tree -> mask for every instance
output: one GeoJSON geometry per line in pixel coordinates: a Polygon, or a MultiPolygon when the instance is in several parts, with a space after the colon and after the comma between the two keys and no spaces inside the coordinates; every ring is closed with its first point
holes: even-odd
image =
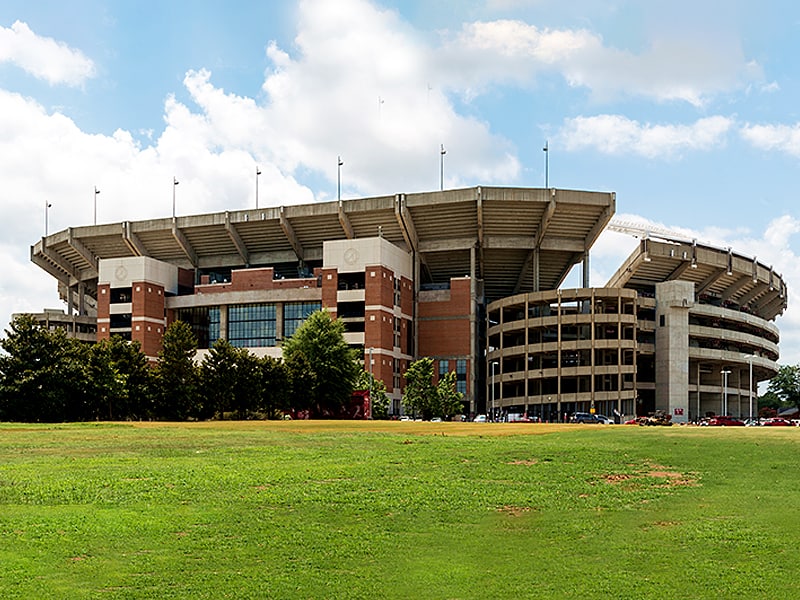
{"type": "Polygon", "coordinates": [[[384,419],[388,418],[389,397],[386,392],[386,387],[383,381],[375,378],[373,374],[367,371],[362,371],[356,386],[358,390],[369,390],[372,419],[384,419]]]}
{"type": "Polygon", "coordinates": [[[340,319],[332,319],[327,310],[313,312],[306,320],[284,344],[283,349],[284,360],[292,376],[292,394],[296,409],[305,408],[309,409],[313,416],[332,416],[340,414],[349,404],[362,368],[356,350],[349,347],[344,339],[344,324],[340,319]]]}
{"type": "Polygon", "coordinates": [[[264,356],[261,360],[261,384],[259,388],[260,393],[255,406],[256,410],[264,413],[267,418],[280,418],[285,411],[290,409],[291,388],[289,371],[283,361],[269,356],[264,356]]]}
{"type": "Polygon", "coordinates": [[[238,419],[245,419],[258,409],[263,381],[262,362],[247,349],[234,347],[227,340],[218,339],[204,359],[200,368],[204,401],[203,406],[203,416],[224,418],[225,413],[233,412],[238,419]]]}
{"type": "Polygon", "coordinates": [[[444,417],[462,413],[464,409],[462,402],[463,398],[461,393],[457,391],[457,377],[455,371],[450,371],[441,378],[437,386],[437,391],[439,406],[441,412],[440,416],[444,417]]]}
{"type": "Polygon", "coordinates": [[[0,345],[5,353],[0,355],[0,420],[25,421],[29,422],[79,420],[86,417],[83,402],[86,396],[88,378],[86,368],[84,347],[78,341],[67,338],[64,330],[56,329],[51,331],[41,327],[32,315],[20,315],[13,319],[0,345]]]}
{"type": "Polygon", "coordinates": [[[124,394],[116,399],[116,405],[111,407],[113,418],[118,419],[147,419],[153,417],[155,407],[153,383],[153,370],[138,341],[128,341],[119,336],[112,336],[106,343],[109,349],[111,360],[119,377],[124,380],[125,387],[124,394]]]}
{"type": "Polygon", "coordinates": [[[434,416],[440,416],[436,411],[438,403],[438,391],[432,382],[433,376],[433,360],[429,357],[425,357],[412,362],[405,373],[406,384],[402,401],[406,411],[421,415],[423,419],[429,419],[434,416]]]}
{"type": "MultiPolygon", "coordinates": [[[[778,373],[769,381],[767,393],[775,396],[780,401],[780,405],[772,408],[782,408],[796,406],[800,406],[800,365],[788,366],[790,365],[780,366],[778,373]]],[[[761,401],[758,405],[761,406],[761,401]]]]}
{"type": "Polygon", "coordinates": [[[403,398],[403,403],[406,409],[421,415],[423,419],[429,419],[435,417],[446,417],[463,412],[462,394],[456,391],[456,372],[448,372],[442,377],[437,385],[433,385],[433,358],[425,357],[412,362],[405,374],[406,386],[403,398]]]}
{"type": "Polygon", "coordinates": [[[199,387],[199,370],[194,361],[197,345],[197,339],[189,325],[179,320],[168,326],[162,340],[162,347],[154,373],[157,402],[156,412],[158,417],[169,420],[183,420],[200,418],[203,412],[199,387]]]}
{"type": "Polygon", "coordinates": [[[140,343],[128,341],[119,336],[116,335],[87,347],[87,365],[89,380],[87,402],[88,418],[115,420],[148,418],[152,413],[152,401],[150,381],[151,373],[146,356],[142,353],[140,343]]]}

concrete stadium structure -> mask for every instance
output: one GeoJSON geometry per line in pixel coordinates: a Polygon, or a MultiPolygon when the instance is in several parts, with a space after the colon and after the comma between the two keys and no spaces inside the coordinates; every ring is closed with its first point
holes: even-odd
{"type": "Polygon", "coordinates": [[[147,357],[156,358],[165,326],[178,318],[192,324],[203,352],[221,337],[255,352],[279,355],[281,344],[313,310],[324,308],[345,321],[347,343],[363,350],[366,368],[383,380],[393,401],[392,410],[399,413],[405,368],[417,357],[431,356],[438,375],[456,370],[458,387],[465,397],[465,412],[525,413],[555,420],[577,410],[639,415],[661,408],[680,422],[710,413],[748,414],[750,386],[777,373],[779,335],[773,320],[786,308],[787,290],[780,276],[756,260],[689,241],[647,236],[604,288],[588,287],[589,250],[615,214],[615,194],[571,190],[480,187],[69,228],[40,239],[31,249],[31,260],[56,278],[68,310],[59,317],[50,310],[39,317],[43,322],[103,338],[116,334],[140,342],[147,357]],[[582,267],[582,289],[561,289],[564,280],[575,266],[582,267]]]}

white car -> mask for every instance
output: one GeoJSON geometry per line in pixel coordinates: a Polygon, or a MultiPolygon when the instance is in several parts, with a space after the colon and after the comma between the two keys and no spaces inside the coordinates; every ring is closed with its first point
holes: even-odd
{"type": "Polygon", "coordinates": [[[487,422],[487,418],[486,415],[482,414],[479,415],[478,415],[474,418],[474,422],[479,422],[483,423],[487,422]]]}
{"type": "Polygon", "coordinates": [[[614,420],[604,415],[595,414],[595,418],[599,423],[604,424],[614,424],[614,420]]]}

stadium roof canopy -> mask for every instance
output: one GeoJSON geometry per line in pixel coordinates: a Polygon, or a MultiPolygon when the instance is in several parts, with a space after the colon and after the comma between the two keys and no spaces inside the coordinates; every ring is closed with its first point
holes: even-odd
{"type": "Polygon", "coordinates": [[[63,287],[82,283],[85,292],[96,297],[98,260],[134,256],[146,256],[198,271],[277,265],[300,264],[312,267],[321,265],[323,241],[381,236],[420,257],[420,284],[448,284],[451,277],[470,275],[473,264],[487,300],[534,290],[537,271],[539,290],[558,288],[573,267],[584,257],[615,212],[615,194],[568,190],[489,187],[478,187],[437,192],[397,195],[157,219],[75,227],[44,237],[31,248],[31,260],[59,280],[63,287]]]}
{"type": "Polygon", "coordinates": [[[769,267],[752,258],[735,253],[729,248],[723,249],[689,240],[659,235],[655,237],[644,236],[635,250],[609,281],[607,287],[625,287],[652,291],[657,283],[672,280],[690,281],[695,284],[695,293],[698,298],[705,296],[709,302],[723,305],[734,305],[765,319],[772,320],[787,308],[787,288],[782,278],[769,267]]]}

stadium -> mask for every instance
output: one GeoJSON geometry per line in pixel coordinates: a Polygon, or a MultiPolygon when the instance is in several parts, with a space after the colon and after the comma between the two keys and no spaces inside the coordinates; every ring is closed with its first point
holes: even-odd
{"type": "Polygon", "coordinates": [[[600,234],[613,223],[615,193],[552,189],[478,187],[76,227],[47,235],[31,247],[31,260],[55,278],[67,311],[46,311],[36,317],[47,327],[63,327],[71,335],[90,342],[116,335],[139,342],[148,358],[156,360],[165,328],[176,319],[190,323],[199,339],[200,355],[221,338],[261,354],[280,355],[280,347],[311,312],[323,308],[344,321],[347,342],[363,352],[365,368],[386,384],[393,414],[400,414],[404,370],[418,357],[432,357],[437,376],[455,370],[466,414],[487,413],[499,419],[522,415],[557,421],[577,411],[630,416],[665,411],[678,423],[713,414],[750,415],[755,385],[777,374],[779,332],[775,320],[787,306],[787,289],[781,276],[754,258],[670,235],[631,231],[640,238],[638,246],[603,288],[589,287],[589,252],[600,234]],[[581,289],[561,288],[573,268],[581,270],[581,289]]]}

